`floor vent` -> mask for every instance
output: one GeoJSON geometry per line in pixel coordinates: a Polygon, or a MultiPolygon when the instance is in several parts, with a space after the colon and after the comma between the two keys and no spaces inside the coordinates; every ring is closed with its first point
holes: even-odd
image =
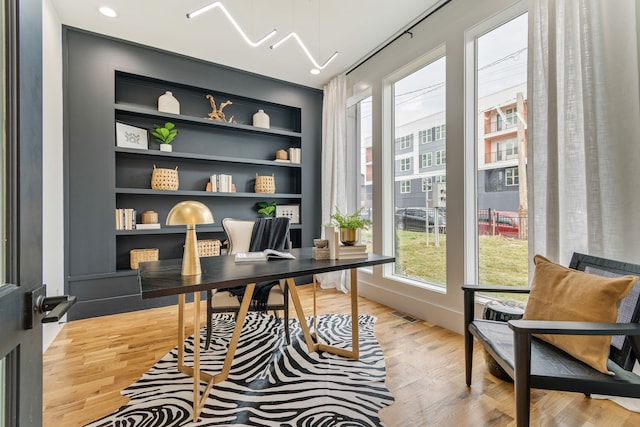
{"type": "Polygon", "coordinates": [[[402,319],[410,323],[414,323],[419,321],[419,319],[413,317],[396,311],[392,312],[391,314],[394,316],[402,319]]]}

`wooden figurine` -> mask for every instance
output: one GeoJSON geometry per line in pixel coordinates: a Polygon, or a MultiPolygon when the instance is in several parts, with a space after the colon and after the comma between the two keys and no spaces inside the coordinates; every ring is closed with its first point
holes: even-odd
{"type": "Polygon", "coordinates": [[[214,120],[231,123],[237,123],[232,115],[229,120],[226,120],[225,114],[223,113],[223,109],[228,105],[234,104],[229,100],[228,100],[220,104],[220,108],[218,109],[214,98],[212,94],[207,94],[206,97],[210,102],[212,108],[212,112],[208,114],[208,120],[214,120]]]}

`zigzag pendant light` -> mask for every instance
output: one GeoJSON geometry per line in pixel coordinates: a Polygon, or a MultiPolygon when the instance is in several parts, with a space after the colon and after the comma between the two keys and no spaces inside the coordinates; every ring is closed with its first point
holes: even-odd
{"type": "Polygon", "coordinates": [[[186,18],[192,19],[208,11],[218,8],[221,10],[247,43],[248,44],[253,47],[257,47],[277,33],[275,29],[270,32],[256,42],[251,41],[239,25],[235,20],[230,14],[221,2],[217,1],[202,7],[192,12],[186,14],[186,18]]]}
{"type": "MultiPolygon", "coordinates": [[[[186,14],[187,19],[192,19],[204,13],[214,9],[219,8],[240,34],[245,41],[252,47],[257,47],[277,33],[275,29],[270,32],[256,42],[251,41],[239,25],[220,1],[216,1],[186,14]]],[[[275,49],[290,38],[294,38],[300,46],[308,58],[315,67],[312,73],[316,74],[327,66],[338,54],[337,50],[322,64],[318,64],[298,35],[294,32],[291,32],[269,47],[275,49]]]]}
{"type": "Polygon", "coordinates": [[[323,69],[339,54],[336,50],[322,65],[318,64],[299,37],[295,32],[292,32],[287,35],[277,42],[270,46],[271,50],[276,48],[290,38],[294,38],[298,43],[309,59],[315,67],[319,70],[323,69]]]}

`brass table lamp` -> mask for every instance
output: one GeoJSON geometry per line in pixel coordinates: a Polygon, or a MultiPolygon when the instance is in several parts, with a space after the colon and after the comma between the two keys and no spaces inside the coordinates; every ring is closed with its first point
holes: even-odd
{"type": "Polygon", "coordinates": [[[186,276],[201,275],[201,268],[197,244],[197,238],[195,228],[195,224],[211,224],[215,222],[211,210],[204,204],[197,201],[184,201],[178,203],[172,208],[167,216],[166,225],[186,225],[187,227],[181,275],[186,276]]]}

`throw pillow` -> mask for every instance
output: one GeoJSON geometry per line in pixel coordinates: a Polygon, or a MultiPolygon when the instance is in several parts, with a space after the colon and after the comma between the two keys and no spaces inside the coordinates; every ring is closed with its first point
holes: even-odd
{"type": "MultiPolygon", "coordinates": [[[[616,322],[619,302],[627,295],[638,278],[630,275],[611,278],[604,277],[567,268],[557,264],[539,255],[534,255],[535,269],[529,299],[522,319],[535,320],[602,322],[616,322]]],[[[607,363],[611,336],[535,335],[561,349],[599,371],[608,374],[607,363]]]]}

